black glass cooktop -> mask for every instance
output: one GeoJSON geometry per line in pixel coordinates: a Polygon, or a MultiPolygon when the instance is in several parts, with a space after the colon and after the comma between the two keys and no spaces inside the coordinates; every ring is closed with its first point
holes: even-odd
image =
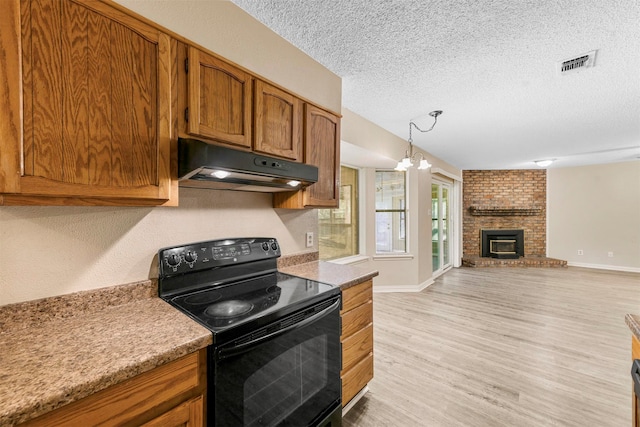
{"type": "Polygon", "coordinates": [[[277,272],[225,285],[217,285],[171,298],[169,302],[176,306],[215,333],[251,324],[255,327],[255,323],[266,324],[274,319],[293,312],[314,302],[328,297],[339,292],[339,288],[335,286],[284,274],[277,272]]]}
{"type": "Polygon", "coordinates": [[[285,322],[284,316],[295,315],[340,294],[339,287],[284,274],[277,271],[277,259],[282,254],[277,239],[266,237],[247,237],[204,241],[160,249],[158,253],[159,274],[158,279],[158,292],[159,296],[212,331],[214,343],[221,343],[254,333],[256,328],[277,326],[277,321],[285,322]]]}

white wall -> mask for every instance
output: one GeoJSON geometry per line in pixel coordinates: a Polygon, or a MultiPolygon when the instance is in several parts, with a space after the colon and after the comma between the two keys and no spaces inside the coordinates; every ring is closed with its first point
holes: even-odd
{"type": "MultiPolygon", "coordinates": [[[[369,266],[379,271],[379,275],[374,282],[374,289],[388,291],[403,291],[416,290],[431,283],[432,270],[431,223],[431,185],[432,179],[431,170],[421,171],[411,167],[408,172],[408,203],[409,247],[407,256],[397,257],[375,257],[375,191],[375,167],[365,169],[366,191],[365,222],[366,246],[363,254],[374,258],[369,261],[369,266]]],[[[403,157],[407,146],[407,141],[394,135],[347,109],[342,109],[342,140],[348,143],[378,154],[380,156],[398,160],[403,157]]],[[[461,177],[461,171],[441,160],[423,151],[432,165],[450,175],[461,177]]],[[[394,167],[394,161],[390,163],[379,161],[386,167],[394,167]]],[[[374,158],[372,162],[378,161],[374,158]]]]}
{"type": "Polygon", "coordinates": [[[631,162],[553,169],[549,169],[547,178],[548,222],[548,256],[566,260],[572,265],[640,272],[640,160],[631,162]],[[584,255],[578,256],[577,250],[584,250],[584,255]],[[608,252],[613,252],[613,257],[608,257],[608,252]]]}

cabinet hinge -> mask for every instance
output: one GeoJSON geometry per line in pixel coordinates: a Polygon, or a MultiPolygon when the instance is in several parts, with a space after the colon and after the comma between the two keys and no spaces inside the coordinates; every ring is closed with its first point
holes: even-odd
{"type": "Polygon", "coordinates": [[[185,108],[185,114],[184,112],[185,121],[188,122],[189,120],[189,108],[185,108]]]}
{"type": "Polygon", "coordinates": [[[187,57],[185,60],[185,72],[188,73],[189,71],[189,60],[187,57]]]}

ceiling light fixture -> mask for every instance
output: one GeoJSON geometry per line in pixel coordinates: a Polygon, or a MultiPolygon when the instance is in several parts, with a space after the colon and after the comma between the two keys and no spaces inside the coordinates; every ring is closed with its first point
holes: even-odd
{"type": "Polygon", "coordinates": [[[431,167],[431,165],[425,157],[422,152],[413,153],[412,127],[415,127],[419,131],[425,133],[433,130],[437,122],[437,117],[444,112],[440,110],[436,110],[429,113],[430,116],[434,118],[434,122],[430,128],[425,130],[420,129],[413,121],[409,121],[409,137],[408,142],[409,146],[405,153],[404,159],[400,160],[394,170],[399,171],[406,171],[408,168],[413,166],[415,162],[419,161],[417,169],[423,170],[431,167]]]}
{"type": "Polygon", "coordinates": [[[556,159],[547,159],[545,160],[538,160],[534,161],[535,164],[540,167],[546,167],[552,164],[555,160],[556,159]]]}

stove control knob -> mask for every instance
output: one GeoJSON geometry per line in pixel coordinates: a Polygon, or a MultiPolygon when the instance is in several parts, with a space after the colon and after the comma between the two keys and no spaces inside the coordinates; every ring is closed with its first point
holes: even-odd
{"type": "Polygon", "coordinates": [[[172,254],[166,258],[167,264],[172,267],[178,266],[179,265],[181,260],[179,255],[175,254],[172,254]]]}
{"type": "Polygon", "coordinates": [[[187,251],[185,254],[185,261],[189,263],[192,263],[196,261],[197,259],[197,253],[193,251],[187,251]]]}
{"type": "Polygon", "coordinates": [[[268,251],[269,249],[269,244],[267,242],[263,242],[262,244],[262,248],[264,251],[268,251]]]}
{"type": "Polygon", "coordinates": [[[278,246],[276,242],[272,242],[271,245],[271,249],[275,251],[277,251],[278,250],[278,246]]]}

